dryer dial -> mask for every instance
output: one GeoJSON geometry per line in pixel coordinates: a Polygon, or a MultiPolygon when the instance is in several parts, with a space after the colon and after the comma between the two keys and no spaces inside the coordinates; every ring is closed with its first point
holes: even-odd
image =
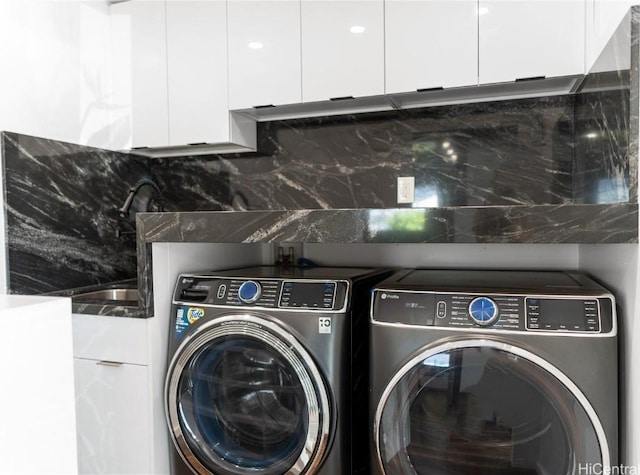
{"type": "Polygon", "coordinates": [[[241,302],[249,304],[256,302],[259,298],[261,294],[261,287],[259,283],[254,281],[246,281],[241,284],[238,291],[238,297],[241,302]]]}
{"type": "Polygon", "coordinates": [[[499,317],[497,304],[492,299],[485,297],[478,297],[470,302],[468,312],[470,317],[476,324],[484,326],[492,325],[499,317]]]}

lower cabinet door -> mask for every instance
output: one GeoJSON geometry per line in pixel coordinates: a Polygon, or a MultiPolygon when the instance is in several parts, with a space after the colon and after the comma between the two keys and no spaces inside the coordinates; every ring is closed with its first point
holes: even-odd
{"type": "Polygon", "coordinates": [[[87,359],[74,358],[76,397],[79,474],[151,474],[151,443],[149,405],[148,366],[99,361],[87,359]]]}

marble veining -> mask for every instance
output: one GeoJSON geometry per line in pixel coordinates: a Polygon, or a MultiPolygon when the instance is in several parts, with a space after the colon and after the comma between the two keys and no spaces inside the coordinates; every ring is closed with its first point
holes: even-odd
{"type": "Polygon", "coordinates": [[[117,236],[117,230],[124,229],[116,213],[126,197],[128,188],[140,177],[150,175],[146,163],[128,155],[44,139],[4,132],[2,136],[7,246],[8,280],[9,292],[20,294],[39,294],[136,277],[135,234],[117,236]]]}
{"type": "Polygon", "coordinates": [[[549,243],[610,243],[637,242],[637,234],[633,224],[638,218],[637,205],[621,204],[617,205],[558,205],[486,207],[352,209],[225,212],[142,213],[138,215],[138,239],[140,243],[167,242],[271,243],[290,242],[321,243],[367,243],[374,242],[397,243],[411,242],[426,243],[549,243]]]}
{"type": "Polygon", "coordinates": [[[259,153],[231,156],[198,156],[153,160],[152,171],[164,191],[170,211],[369,208],[396,208],[396,177],[414,175],[416,182],[416,207],[497,206],[519,206],[557,204],[596,204],[606,202],[626,203],[633,199],[629,178],[628,135],[628,87],[624,90],[554,97],[447,106],[423,109],[333,117],[259,123],[259,153]],[[602,143],[595,139],[585,142],[583,137],[595,128],[610,142],[602,143]]]}

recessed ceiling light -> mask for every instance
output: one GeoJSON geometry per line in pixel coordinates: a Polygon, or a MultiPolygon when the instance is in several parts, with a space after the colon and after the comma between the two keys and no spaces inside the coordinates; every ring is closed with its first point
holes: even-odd
{"type": "Polygon", "coordinates": [[[442,147],[445,148],[449,148],[450,146],[450,142],[446,141],[442,143],[442,147]]]}
{"type": "Polygon", "coordinates": [[[445,152],[449,155],[453,155],[454,154],[454,150],[450,148],[451,149],[449,149],[445,152]]]}
{"type": "Polygon", "coordinates": [[[350,28],[350,32],[355,34],[359,34],[364,32],[366,27],[358,25],[355,25],[350,28]]]}

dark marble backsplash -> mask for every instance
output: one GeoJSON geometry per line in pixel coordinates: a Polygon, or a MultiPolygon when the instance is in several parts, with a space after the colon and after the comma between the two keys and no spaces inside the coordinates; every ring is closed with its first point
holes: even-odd
{"type": "Polygon", "coordinates": [[[414,176],[416,185],[416,207],[497,206],[629,202],[628,111],[628,89],[598,93],[447,106],[422,109],[322,118],[267,122],[258,125],[259,152],[253,154],[200,156],[154,159],[151,166],[155,177],[163,191],[169,211],[369,208],[412,207],[396,203],[396,179],[400,176],[414,176]]]}
{"type": "Polygon", "coordinates": [[[125,200],[129,188],[138,179],[150,175],[147,163],[129,155],[11,133],[2,133],[7,249],[8,285],[10,293],[25,294],[38,294],[136,277],[135,234],[116,235],[118,230],[126,231],[133,229],[118,219],[118,210],[125,200]]]}
{"type": "MultiPolygon", "coordinates": [[[[396,181],[398,176],[415,176],[416,207],[441,209],[444,217],[457,208],[476,208],[501,207],[510,216],[526,214],[526,209],[557,210],[545,218],[550,234],[536,236],[534,242],[565,242],[553,235],[554,230],[577,225],[568,204],[637,203],[637,184],[629,170],[637,164],[637,153],[629,140],[629,76],[618,75],[619,85],[576,95],[501,101],[344,116],[267,122],[258,124],[259,153],[150,159],[9,133],[3,133],[4,180],[7,227],[9,288],[12,293],[42,293],[136,277],[135,241],[133,235],[116,236],[116,229],[123,229],[117,213],[133,183],[151,176],[161,189],[166,211],[350,209],[412,207],[396,203],[396,181]],[[564,216],[572,223],[553,221],[564,216]]],[[[472,234],[451,228],[461,224],[442,219],[443,232],[464,235],[464,242],[504,242],[513,222],[501,223],[501,232],[491,220],[481,219],[489,228],[470,227],[472,234]]],[[[598,238],[598,242],[616,242],[616,234],[627,230],[615,229],[598,238]]],[[[510,240],[524,243],[522,235],[510,240]]],[[[424,242],[439,242],[437,236],[424,242]]]]}

